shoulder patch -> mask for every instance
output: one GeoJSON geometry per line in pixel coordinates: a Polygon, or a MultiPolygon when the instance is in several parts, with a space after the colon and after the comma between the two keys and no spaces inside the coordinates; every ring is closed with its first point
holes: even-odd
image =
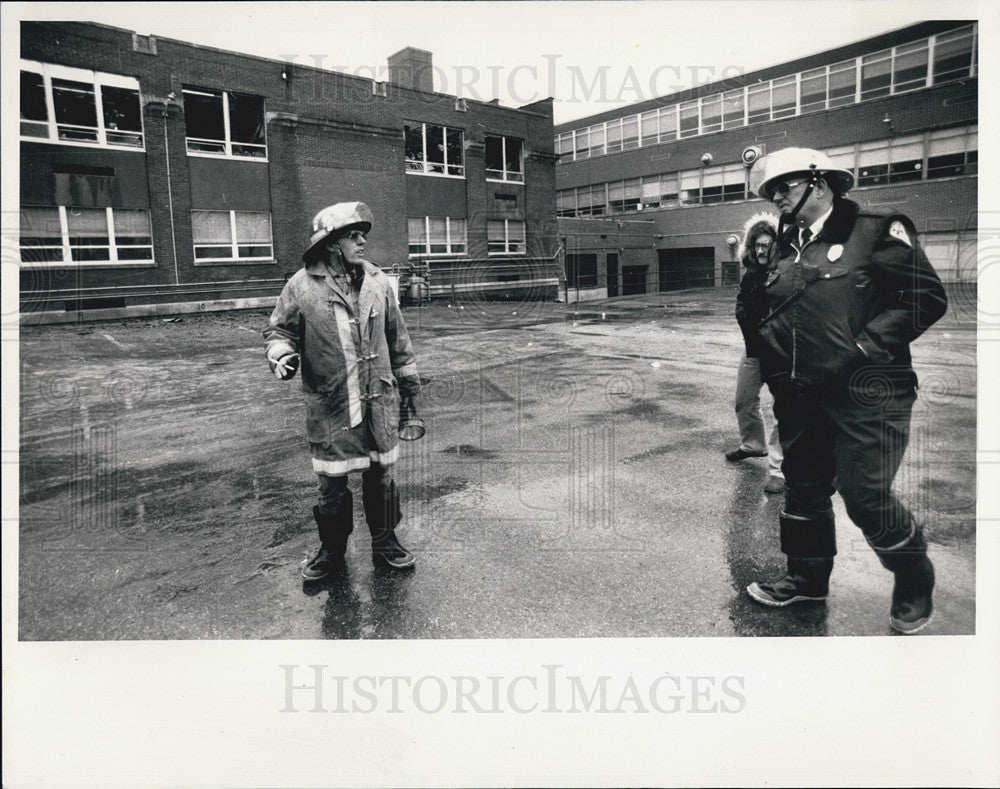
{"type": "Polygon", "coordinates": [[[899,220],[895,220],[890,225],[888,229],[888,235],[898,240],[907,246],[912,248],[913,244],[903,223],[899,220]]]}

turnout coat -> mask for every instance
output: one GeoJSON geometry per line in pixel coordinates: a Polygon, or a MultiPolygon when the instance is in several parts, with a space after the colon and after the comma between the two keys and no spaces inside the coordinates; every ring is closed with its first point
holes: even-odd
{"type": "Polygon", "coordinates": [[[305,406],[307,438],[315,472],[337,477],[368,468],[373,461],[386,466],[398,460],[399,378],[415,378],[417,373],[413,348],[389,280],[378,267],[367,261],[363,261],[364,278],[355,304],[354,296],[340,287],[322,260],[309,263],[288,280],[264,331],[268,359],[275,359],[287,353],[298,353],[305,406]]]}
{"type": "Polygon", "coordinates": [[[862,213],[856,203],[839,197],[818,235],[799,249],[797,228],[793,226],[778,240],[777,262],[765,285],[768,311],[757,326],[763,341],[761,359],[765,379],[772,383],[789,380],[806,387],[850,386],[855,389],[878,384],[901,392],[917,386],[908,345],[945,313],[947,303],[944,288],[918,243],[912,222],[905,216],[862,213]]]}

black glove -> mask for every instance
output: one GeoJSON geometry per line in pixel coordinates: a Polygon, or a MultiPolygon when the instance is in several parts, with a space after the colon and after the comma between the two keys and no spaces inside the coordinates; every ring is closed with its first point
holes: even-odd
{"type": "Polygon", "coordinates": [[[402,394],[399,406],[399,418],[400,426],[411,417],[415,417],[417,414],[414,395],[402,394]]]}
{"type": "Polygon", "coordinates": [[[300,358],[298,354],[288,354],[275,361],[269,361],[270,371],[278,378],[282,380],[287,380],[293,378],[299,366],[300,358]]]}
{"type": "Polygon", "coordinates": [[[414,375],[399,377],[398,382],[400,393],[403,398],[414,397],[419,394],[421,386],[421,381],[419,376],[414,375]]]}

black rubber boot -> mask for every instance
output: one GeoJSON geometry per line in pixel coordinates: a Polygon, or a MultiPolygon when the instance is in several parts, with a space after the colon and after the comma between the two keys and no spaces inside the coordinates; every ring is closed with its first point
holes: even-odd
{"type": "Polygon", "coordinates": [[[754,582],[748,586],[747,591],[755,600],[765,605],[776,607],[782,607],[800,602],[825,601],[828,595],[828,585],[834,562],[833,558],[812,558],[788,557],[788,570],[785,576],[773,582],[754,582]]]}
{"type": "Polygon", "coordinates": [[[397,570],[406,569],[415,565],[415,557],[400,544],[395,534],[395,529],[401,519],[400,502],[395,482],[390,473],[381,467],[375,466],[363,473],[363,500],[366,518],[372,538],[372,555],[374,565],[397,570]]]}
{"type": "Polygon", "coordinates": [[[747,588],[748,594],[756,601],[772,607],[782,607],[801,602],[820,602],[826,600],[836,551],[835,526],[832,511],[809,518],[782,513],[780,519],[781,549],[787,556],[787,573],[781,578],[772,582],[753,582],[747,588]]]}
{"type": "Polygon", "coordinates": [[[918,526],[913,535],[905,545],[888,551],[876,549],[880,562],[895,575],[890,614],[890,625],[896,631],[905,634],[916,633],[928,624],[932,616],[932,594],[935,582],[934,567],[927,555],[927,545],[921,530],[918,526]]]}
{"type": "Polygon", "coordinates": [[[303,568],[301,572],[303,579],[310,581],[320,580],[344,567],[344,559],[348,539],[353,530],[353,501],[349,490],[345,494],[337,504],[324,507],[314,506],[313,513],[317,525],[321,543],[319,551],[303,568]]]}

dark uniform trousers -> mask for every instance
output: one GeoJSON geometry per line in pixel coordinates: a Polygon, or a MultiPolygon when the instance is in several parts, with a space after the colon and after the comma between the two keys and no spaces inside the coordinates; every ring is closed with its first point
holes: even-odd
{"type": "MultiPolygon", "coordinates": [[[[790,381],[771,384],[784,458],[782,469],[786,479],[786,514],[792,519],[813,524],[832,523],[832,493],[840,491],[849,516],[862,531],[871,546],[882,551],[903,545],[913,534],[913,520],[910,512],[890,490],[908,444],[911,412],[917,396],[913,388],[894,389],[890,386],[869,392],[841,386],[820,389],[801,387],[790,381]]],[[[832,528],[796,529],[794,538],[782,533],[783,551],[790,555],[823,557],[836,554],[832,528]]]]}

